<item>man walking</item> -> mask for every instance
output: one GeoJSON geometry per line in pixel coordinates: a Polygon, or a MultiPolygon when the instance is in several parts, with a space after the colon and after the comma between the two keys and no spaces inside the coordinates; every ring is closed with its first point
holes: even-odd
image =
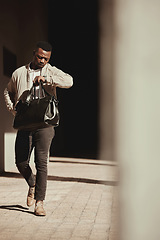
{"type": "MultiPolygon", "coordinates": [[[[45,216],[46,214],[43,205],[43,200],[45,199],[47,180],[47,162],[49,154],[50,145],[54,136],[54,128],[48,125],[47,127],[31,130],[23,131],[25,130],[18,130],[16,138],[15,147],[15,157],[16,165],[19,171],[25,179],[29,186],[27,198],[27,204],[30,208],[35,202],[35,215],[40,216],[45,216]],[[36,170],[36,177],[35,179],[31,168],[29,164],[30,160],[31,153],[34,148],[34,158],[36,170]]],[[[41,41],[38,42],[34,51],[33,52],[33,57],[32,61],[28,64],[19,68],[13,72],[12,76],[4,92],[4,96],[7,108],[11,112],[15,115],[15,107],[18,101],[23,98],[24,92],[32,87],[33,83],[37,84],[42,80],[45,90],[54,95],[56,87],[65,88],[69,88],[73,85],[73,81],[72,77],[68,74],[53,66],[48,63],[50,59],[52,50],[52,46],[47,42],[41,41]]]]}

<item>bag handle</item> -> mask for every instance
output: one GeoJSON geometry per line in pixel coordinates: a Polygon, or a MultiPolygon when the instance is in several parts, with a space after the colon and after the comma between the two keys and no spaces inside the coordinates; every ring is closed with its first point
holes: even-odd
{"type": "MultiPolygon", "coordinates": [[[[26,102],[27,105],[29,105],[32,100],[32,94],[34,86],[33,84],[31,88],[32,89],[30,89],[27,97],[25,102],[26,102]]],[[[42,93],[42,89],[46,95],[51,96],[52,96],[52,95],[48,93],[45,89],[43,85],[43,81],[40,81],[39,84],[39,89],[40,87],[39,91],[40,89],[39,93],[40,95],[40,90],[42,93]]],[[[54,92],[54,97],[57,102],[58,100],[57,99],[56,88],[53,88],[54,92]]],[[[40,99],[40,96],[39,97],[40,99]]]]}
{"type": "MultiPolygon", "coordinates": [[[[47,94],[49,96],[50,96],[52,95],[48,93],[45,89],[43,85],[43,81],[40,81],[40,84],[39,84],[44,91],[46,95],[47,94]]],[[[53,91],[54,93],[54,97],[57,101],[56,87],[52,89],[55,91],[53,91]]]]}
{"type": "MultiPolygon", "coordinates": [[[[28,95],[25,101],[26,104],[29,105],[33,99],[33,96],[35,100],[35,95],[36,95],[35,91],[36,91],[34,84],[33,84],[29,91],[28,95]]],[[[45,90],[43,87],[43,85],[40,81],[38,95],[38,99],[42,98],[42,96],[40,96],[40,94],[41,92],[43,96],[44,96],[45,98],[44,93],[48,95],[49,95],[45,90]]]]}

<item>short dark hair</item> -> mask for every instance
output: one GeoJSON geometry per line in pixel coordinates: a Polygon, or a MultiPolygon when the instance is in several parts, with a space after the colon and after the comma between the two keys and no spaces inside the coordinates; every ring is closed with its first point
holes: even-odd
{"type": "Polygon", "coordinates": [[[52,45],[49,43],[45,41],[40,41],[38,42],[37,42],[36,46],[37,50],[39,48],[41,48],[46,51],[52,51],[52,45]]]}

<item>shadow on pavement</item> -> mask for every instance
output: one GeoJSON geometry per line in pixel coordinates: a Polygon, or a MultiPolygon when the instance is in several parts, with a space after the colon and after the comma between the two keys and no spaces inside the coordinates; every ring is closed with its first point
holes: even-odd
{"type": "Polygon", "coordinates": [[[107,166],[114,166],[115,167],[116,166],[115,163],[111,164],[107,163],[99,163],[95,162],[97,163],[91,162],[82,162],[72,161],[68,161],[64,160],[66,161],[61,160],[57,160],[53,159],[55,160],[50,159],[49,162],[58,163],[65,163],[76,164],[80,164],[85,165],[83,164],[88,165],[92,165],[107,166]]]}
{"type": "Polygon", "coordinates": [[[94,184],[99,184],[112,186],[116,186],[117,184],[117,182],[115,181],[98,180],[94,179],[83,178],[67,177],[52,176],[48,176],[48,180],[58,181],[62,181],[77,182],[85,183],[94,184]]]}
{"type": "Polygon", "coordinates": [[[29,211],[28,212],[29,208],[24,207],[20,205],[2,205],[1,204],[0,209],[12,210],[15,211],[19,211],[31,214],[34,214],[34,212],[29,211]]]}
{"type": "MultiPolygon", "coordinates": [[[[49,175],[47,179],[53,181],[58,181],[73,182],[77,182],[93,184],[98,184],[112,186],[117,186],[117,181],[112,181],[100,180],[84,178],[69,177],[53,176],[49,175]]],[[[0,177],[18,178],[24,178],[20,175],[22,174],[10,172],[5,172],[1,174],[0,177]]]]}

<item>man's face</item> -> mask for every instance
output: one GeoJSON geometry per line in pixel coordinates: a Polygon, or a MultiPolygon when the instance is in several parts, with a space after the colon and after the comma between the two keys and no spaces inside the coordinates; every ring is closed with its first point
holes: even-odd
{"type": "Polygon", "coordinates": [[[46,51],[40,48],[39,48],[34,52],[33,61],[34,67],[38,69],[38,68],[42,68],[49,62],[51,55],[51,51],[46,51]]]}

